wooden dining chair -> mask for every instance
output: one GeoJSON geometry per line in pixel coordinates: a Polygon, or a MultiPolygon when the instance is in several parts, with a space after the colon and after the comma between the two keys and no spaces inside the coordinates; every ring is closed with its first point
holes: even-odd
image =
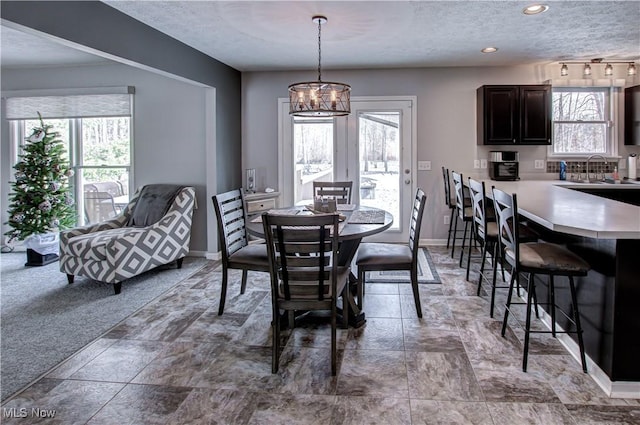
{"type": "Polygon", "coordinates": [[[388,243],[362,243],[358,249],[356,263],[358,270],[358,305],[362,310],[364,301],[365,281],[366,272],[371,271],[398,270],[406,270],[410,272],[410,276],[417,316],[421,319],[422,313],[418,285],[418,260],[419,238],[423,214],[426,202],[426,194],[418,187],[413,203],[410,220],[410,229],[408,246],[388,243]]]}
{"type": "Polygon", "coordinates": [[[218,315],[222,315],[224,310],[228,281],[228,269],[242,269],[242,277],[240,293],[244,294],[246,287],[248,271],[270,272],[266,244],[249,244],[246,228],[247,216],[245,206],[244,193],[242,189],[238,189],[214,195],[212,199],[217,219],[220,248],[222,255],[222,284],[219,304],[218,315]]]}
{"type": "Polygon", "coordinates": [[[351,181],[324,182],[318,181],[313,181],[313,189],[314,197],[320,196],[321,197],[331,197],[335,198],[338,204],[351,204],[351,197],[353,182],[351,181]]]}
{"type": "MultiPolygon", "coordinates": [[[[327,310],[331,312],[331,374],[336,376],[337,362],[336,334],[338,310],[337,301],[340,295],[346,301],[350,270],[349,266],[338,266],[338,246],[339,218],[338,214],[299,215],[271,215],[265,212],[262,217],[269,258],[273,315],[272,326],[272,374],[279,370],[281,309],[288,312],[290,326],[294,325],[294,311],[299,310],[327,310]]],[[[344,327],[347,327],[349,303],[344,300],[342,314],[344,327]]]]}

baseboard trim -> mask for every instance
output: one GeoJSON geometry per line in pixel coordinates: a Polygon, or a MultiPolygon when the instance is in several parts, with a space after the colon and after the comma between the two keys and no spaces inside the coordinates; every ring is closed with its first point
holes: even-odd
{"type": "Polygon", "coordinates": [[[206,252],[205,257],[210,260],[221,260],[221,252],[206,252]]]}
{"type": "Polygon", "coordinates": [[[445,239],[420,239],[419,242],[419,246],[423,247],[431,245],[434,246],[446,246],[447,244],[447,240],[445,239]]]}
{"type": "Polygon", "coordinates": [[[187,255],[187,256],[192,257],[200,257],[205,258],[211,260],[220,260],[221,258],[221,253],[219,252],[197,251],[191,250],[187,255]]]}

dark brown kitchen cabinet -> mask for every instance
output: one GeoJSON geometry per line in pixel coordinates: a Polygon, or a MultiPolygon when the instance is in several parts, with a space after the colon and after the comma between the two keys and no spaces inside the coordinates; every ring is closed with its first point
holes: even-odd
{"type": "Polygon", "coordinates": [[[624,129],[625,134],[624,143],[626,145],[640,145],[640,85],[625,88],[625,112],[624,129]]]}
{"type": "Polygon", "coordinates": [[[478,144],[489,145],[551,145],[551,124],[552,110],[550,85],[486,85],[477,89],[477,136],[478,144]]]}

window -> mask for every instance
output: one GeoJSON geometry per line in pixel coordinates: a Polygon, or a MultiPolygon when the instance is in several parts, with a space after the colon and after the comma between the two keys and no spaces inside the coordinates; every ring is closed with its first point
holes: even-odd
{"type": "Polygon", "coordinates": [[[66,153],[74,173],[70,180],[70,184],[76,203],[78,216],[77,220],[78,224],[94,223],[108,219],[119,213],[128,202],[130,185],[132,138],[132,87],[125,87],[125,93],[112,94],[24,97],[15,97],[7,99],[7,116],[10,121],[12,157],[12,166],[17,160],[17,156],[25,139],[40,122],[34,117],[40,112],[46,124],[52,125],[54,130],[60,134],[60,139],[65,143],[66,153]],[[52,120],[46,117],[59,117],[52,120]]]}
{"type": "Polygon", "coordinates": [[[583,156],[594,154],[601,154],[605,156],[613,156],[618,153],[614,142],[613,131],[611,92],[610,87],[553,87],[553,143],[550,149],[550,156],[562,157],[583,156]]]}

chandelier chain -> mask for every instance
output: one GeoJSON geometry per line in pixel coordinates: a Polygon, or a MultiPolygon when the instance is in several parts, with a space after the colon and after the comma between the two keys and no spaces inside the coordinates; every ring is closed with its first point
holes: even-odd
{"type": "Polygon", "coordinates": [[[322,21],[318,19],[318,81],[322,81],[321,76],[321,29],[322,21]]]}

